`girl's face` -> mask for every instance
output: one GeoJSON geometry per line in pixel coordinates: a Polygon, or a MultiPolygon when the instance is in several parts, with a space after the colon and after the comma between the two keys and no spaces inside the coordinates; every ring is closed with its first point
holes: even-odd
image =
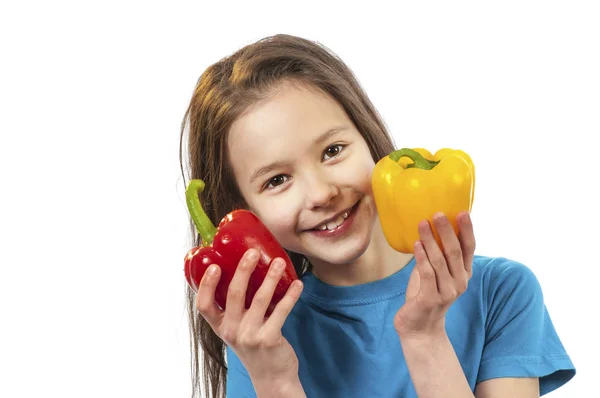
{"type": "Polygon", "coordinates": [[[232,168],[242,194],[249,207],[263,222],[286,249],[305,255],[316,268],[324,264],[348,264],[358,259],[370,245],[377,214],[371,187],[371,176],[374,165],[368,146],[341,106],[333,99],[314,88],[298,84],[284,83],[269,98],[249,110],[234,123],[229,133],[228,147],[232,168]]]}

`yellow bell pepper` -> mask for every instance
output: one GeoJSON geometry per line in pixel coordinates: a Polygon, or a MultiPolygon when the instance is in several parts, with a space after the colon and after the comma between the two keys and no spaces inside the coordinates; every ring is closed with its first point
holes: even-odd
{"type": "MultiPolygon", "coordinates": [[[[464,159],[468,162],[471,167],[473,171],[473,191],[472,195],[471,204],[474,200],[475,182],[475,169],[473,161],[467,153],[463,151],[446,148],[439,149],[439,150],[433,154],[425,148],[413,148],[413,150],[417,152],[430,161],[434,161],[438,162],[444,157],[452,152],[456,153],[461,154],[464,159]]],[[[403,156],[398,160],[398,164],[402,165],[403,168],[410,167],[415,167],[409,165],[414,163],[411,158],[407,156],[403,156]]]]}
{"type": "MultiPolygon", "coordinates": [[[[428,220],[433,224],[433,215],[438,212],[444,212],[458,235],[456,219],[457,214],[462,211],[471,211],[474,196],[475,180],[475,169],[471,158],[464,151],[445,148],[433,154],[422,148],[402,148],[381,159],[375,166],[372,176],[372,186],[379,217],[386,239],[392,248],[402,253],[414,253],[414,241],[419,240],[418,225],[421,220],[428,220]]],[[[433,229],[435,238],[442,249],[442,244],[437,232],[433,229]]]]}

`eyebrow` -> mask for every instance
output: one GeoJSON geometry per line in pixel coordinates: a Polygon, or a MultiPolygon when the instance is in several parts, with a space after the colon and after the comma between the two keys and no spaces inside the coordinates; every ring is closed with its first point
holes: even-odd
{"type": "Polygon", "coordinates": [[[318,138],[315,141],[316,144],[321,144],[337,134],[338,134],[342,132],[348,128],[347,126],[336,126],[331,128],[326,131],[318,138]]]}
{"type": "MultiPolygon", "coordinates": [[[[257,179],[262,176],[269,173],[274,170],[285,166],[286,162],[282,161],[276,161],[265,166],[261,167],[254,172],[250,178],[250,182],[253,183],[257,179]]],[[[318,145],[330,139],[337,134],[349,128],[345,126],[336,126],[329,129],[322,134],[315,140],[315,144],[318,145]]]]}
{"type": "Polygon", "coordinates": [[[253,182],[260,177],[264,175],[269,173],[274,170],[284,166],[285,162],[281,161],[277,161],[269,164],[258,169],[252,174],[250,181],[251,183],[253,182]]]}

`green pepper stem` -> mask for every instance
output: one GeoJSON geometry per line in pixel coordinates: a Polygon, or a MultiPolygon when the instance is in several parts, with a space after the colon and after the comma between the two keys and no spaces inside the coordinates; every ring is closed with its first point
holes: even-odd
{"type": "Polygon", "coordinates": [[[190,214],[198,232],[202,239],[202,246],[209,246],[213,241],[217,231],[214,225],[204,211],[199,199],[199,193],[203,191],[205,184],[202,180],[196,179],[190,181],[186,190],[186,201],[190,214]]]}
{"type": "Polygon", "coordinates": [[[430,161],[423,157],[421,154],[414,150],[409,148],[403,148],[393,152],[388,155],[393,161],[397,162],[403,157],[407,157],[411,159],[415,164],[409,164],[406,168],[417,168],[426,170],[430,170],[437,165],[440,161],[430,161]]]}

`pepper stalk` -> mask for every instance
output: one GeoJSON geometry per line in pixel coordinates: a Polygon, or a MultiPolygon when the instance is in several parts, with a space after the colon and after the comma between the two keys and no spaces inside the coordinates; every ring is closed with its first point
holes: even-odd
{"type": "Polygon", "coordinates": [[[192,219],[201,238],[203,247],[210,246],[212,243],[216,234],[217,230],[216,228],[204,211],[199,198],[199,194],[204,190],[205,184],[202,180],[198,179],[191,180],[186,189],[186,202],[192,219]]]}

